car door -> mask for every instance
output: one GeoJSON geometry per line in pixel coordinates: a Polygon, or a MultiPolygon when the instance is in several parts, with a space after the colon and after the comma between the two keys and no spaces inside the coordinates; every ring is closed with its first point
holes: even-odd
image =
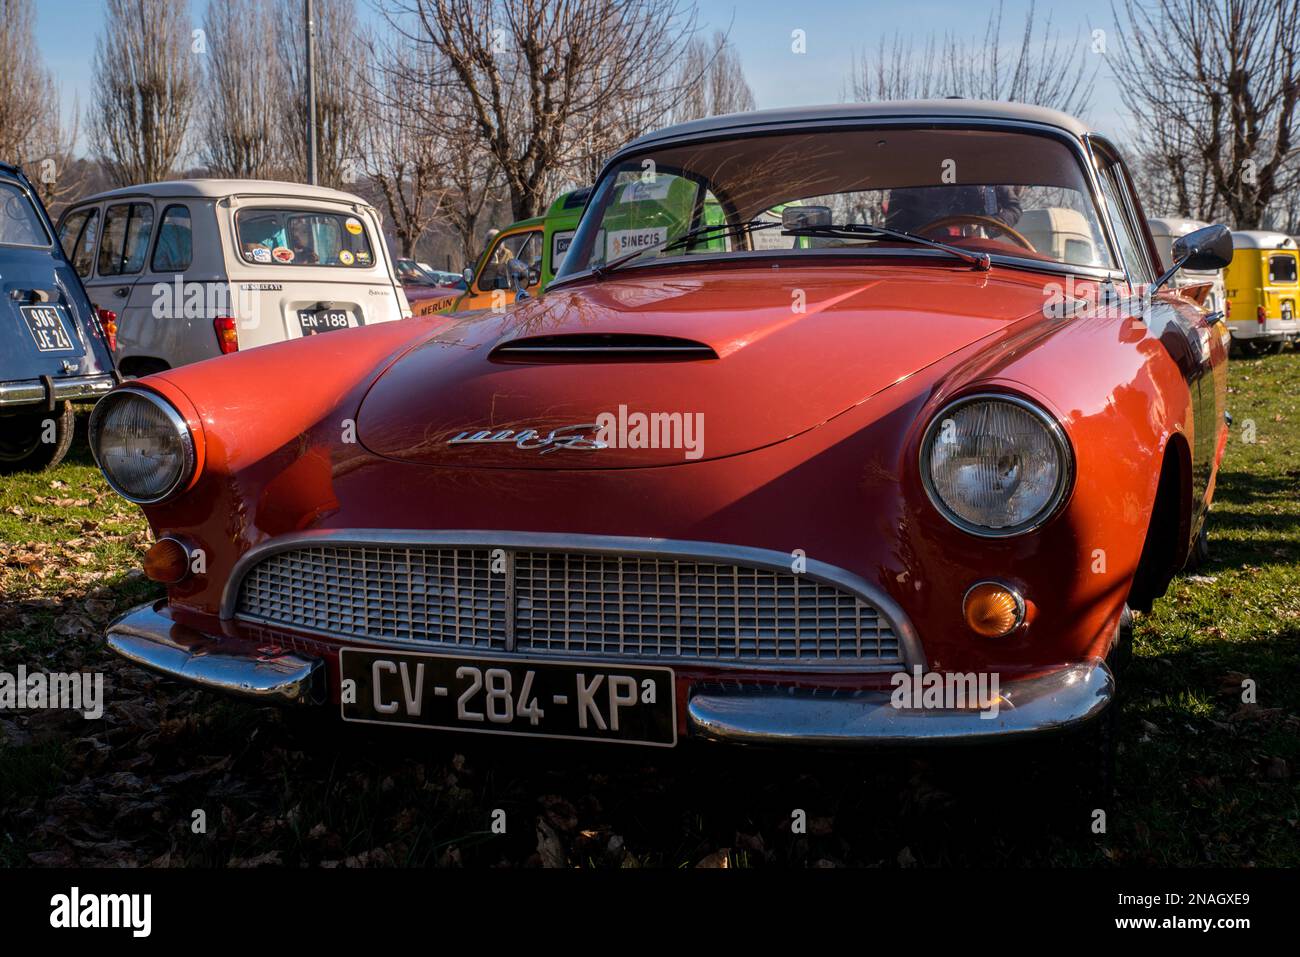
{"type": "Polygon", "coordinates": [[[525,287],[530,295],[537,295],[540,290],[543,230],[539,227],[503,233],[497,236],[486,254],[480,261],[479,268],[467,294],[456,307],[456,311],[498,307],[512,304],[516,297],[510,286],[506,265],[512,257],[519,259],[530,267],[529,285],[525,287]]]}
{"type": "MultiPolygon", "coordinates": [[[[154,225],[154,208],[151,200],[144,198],[103,204],[102,224],[98,230],[98,244],[93,257],[93,272],[88,276],[83,273],[83,280],[91,300],[97,307],[117,314],[118,334],[118,355],[123,358],[139,354],[141,345],[149,336],[148,322],[139,309],[129,309],[133,289],[146,261],[154,225]]],[[[93,242],[93,237],[86,235],[85,242],[93,242]]],[[[85,251],[79,247],[79,254],[85,251]]]]}
{"type": "Polygon", "coordinates": [[[1266,267],[1268,284],[1264,295],[1266,314],[1269,318],[1278,317],[1278,329],[1288,334],[1296,333],[1300,319],[1296,310],[1297,296],[1300,291],[1300,262],[1295,251],[1284,249],[1267,254],[1266,267]]]}
{"type": "MultiPolygon", "coordinates": [[[[215,231],[197,228],[204,211],[204,200],[169,198],[157,199],[158,224],[142,268],[134,283],[126,311],[129,320],[131,356],[122,351],[124,373],[140,375],[163,367],[175,367],[221,355],[213,324],[214,314],[208,303],[223,301],[209,288],[224,277],[210,267],[217,256],[195,246],[215,231]]],[[[212,218],[208,210],[205,221],[212,218]]]]}
{"type": "MultiPolygon", "coordinates": [[[[1158,339],[1175,361],[1187,382],[1193,417],[1192,453],[1194,502],[1204,503],[1216,458],[1220,431],[1226,427],[1223,414],[1226,403],[1226,351],[1222,336],[1209,320],[1208,310],[1167,286],[1146,305],[1143,314],[1149,333],[1158,339]]],[[[1123,164],[1110,151],[1099,151],[1102,192],[1135,297],[1157,278],[1157,263],[1153,260],[1139,204],[1123,164]]]]}

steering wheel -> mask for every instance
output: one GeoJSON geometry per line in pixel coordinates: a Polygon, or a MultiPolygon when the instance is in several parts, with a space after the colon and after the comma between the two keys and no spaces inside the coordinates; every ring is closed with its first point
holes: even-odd
{"type": "Polygon", "coordinates": [[[955,214],[932,221],[917,231],[918,235],[934,238],[927,235],[932,231],[954,225],[973,225],[1004,234],[1020,246],[1032,252],[1037,252],[1036,247],[1025,237],[1009,225],[989,216],[970,214],[955,214]]]}

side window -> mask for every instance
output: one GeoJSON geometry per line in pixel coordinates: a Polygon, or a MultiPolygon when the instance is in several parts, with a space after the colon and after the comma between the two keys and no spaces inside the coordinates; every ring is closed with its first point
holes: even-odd
{"type": "Polygon", "coordinates": [[[73,257],[73,265],[80,277],[86,278],[90,276],[93,266],[98,232],[100,213],[96,208],[91,210],[89,217],[75,244],[75,253],[73,257]]]}
{"type": "Polygon", "coordinates": [[[1103,159],[1100,181],[1108,216],[1115,231],[1121,257],[1131,279],[1137,283],[1151,282],[1155,278],[1151,273],[1142,232],[1137,226],[1132,208],[1126,199],[1127,190],[1119,163],[1103,159]]]}
{"type": "Polygon", "coordinates": [[[99,252],[97,273],[102,276],[138,273],[142,269],[147,252],[149,238],[152,232],[153,210],[151,204],[141,203],[112,205],[107,210],[101,245],[99,252]]]}
{"type": "Polygon", "coordinates": [[[76,252],[78,239],[82,228],[85,224],[93,209],[84,209],[72,213],[65,218],[58,228],[58,238],[65,257],[72,261],[76,252]]]}
{"type": "Polygon", "coordinates": [[[162,214],[151,263],[151,270],[156,273],[176,273],[185,271],[192,263],[192,231],[190,211],[186,205],[174,204],[165,208],[162,214]]]}
{"type": "Polygon", "coordinates": [[[476,283],[479,292],[488,292],[498,289],[509,289],[509,280],[505,265],[513,258],[517,258],[530,266],[536,265],[540,271],[542,233],[538,231],[528,231],[509,235],[498,239],[484,265],[476,283]]]}

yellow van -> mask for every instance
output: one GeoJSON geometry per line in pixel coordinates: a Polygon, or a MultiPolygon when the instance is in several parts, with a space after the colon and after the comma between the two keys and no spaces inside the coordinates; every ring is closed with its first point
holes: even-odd
{"type": "Polygon", "coordinates": [[[1300,252],[1294,239],[1282,233],[1263,231],[1240,231],[1232,234],[1236,254],[1224,274],[1229,307],[1228,323],[1233,343],[1242,354],[1253,355],[1281,351],[1283,345],[1300,337],[1300,322],[1297,318],[1297,304],[1300,300],[1300,252]]]}

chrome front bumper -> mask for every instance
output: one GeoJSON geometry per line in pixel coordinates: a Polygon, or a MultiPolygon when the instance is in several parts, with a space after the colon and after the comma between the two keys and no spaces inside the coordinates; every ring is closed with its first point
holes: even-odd
{"type": "MultiPolygon", "coordinates": [[[[1096,660],[1065,665],[1030,678],[1001,682],[997,715],[985,716],[977,709],[910,710],[894,708],[889,691],[832,692],[701,685],[688,694],[687,721],[692,737],[742,744],[870,747],[896,745],[984,743],[1070,729],[1100,715],[1114,698],[1114,679],[1104,662],[1096,660]]],[[[106,638],[110,648],[130,661],[164,675],[211,689],[279,703],[321,703],[325,696],[325,668],[322,660],[227,637],[212,637],[173,622],[162,600],[134,608],[109,625],[106,638]]]]}
{"type": "Polygon", "coordinates": [[[106,641],[110,649],[137,665],[205,688],[273,702],[318,703],[324,701],[325,679],[323,661],[235,639],[211,637],[176,623],[165,613],[166,601],[137,606],[116,619],[107,630],[106,641]]]}
{"type": "Polygon", "coordinates": [[[111,390],[116,383],[111,372],[97,375],[50,378],[51,389],[47,390],[43,379],[26,379],[0,383],[0,408],[20,407],[101,396],[111,390]]]}
{"type": "Polygon", "coordinates": [[[900,709],[891,704],[891,693],[879,691],[850,693],[745,691],[725,689],[691,694],[687,717],[694,735],[724,742],[763,745],[794,743],[824,746],[861,746],[978,744],[1067,730],[1100,715],[1115,697],[1114,678],[1104,661],[1096,660],[1065,665],[1027,679],[1002,681],[997,712],[962,709],[900,709]]]}

